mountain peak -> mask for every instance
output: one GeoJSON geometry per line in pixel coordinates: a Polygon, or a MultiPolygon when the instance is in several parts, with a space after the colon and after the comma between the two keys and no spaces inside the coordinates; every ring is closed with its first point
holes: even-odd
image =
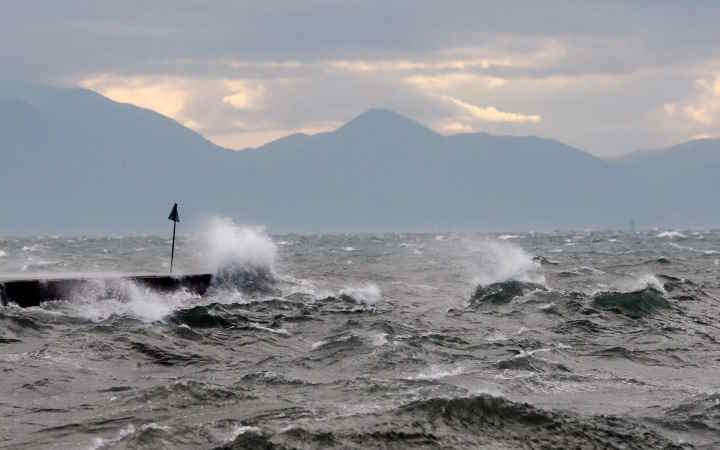
{"type": "Polygon", "coordinates": [[[411,134],[436,135],[436,133],[420,123],[416,121],[391,110],[378,108],[374,108],[366,111],[348,122],[337,130],[338,133],[351,135],[372,133],[375,134],[411,134]]]}

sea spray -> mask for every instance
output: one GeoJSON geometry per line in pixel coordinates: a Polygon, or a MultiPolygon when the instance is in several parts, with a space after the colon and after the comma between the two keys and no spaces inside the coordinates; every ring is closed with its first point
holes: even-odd
{"type": "Polygon", "coordinates": [[[276,280],[275,264],[277,256],[277,247],[262,227],[242,226],[236,225],[231,219],[216,217],[212,217],[207,223],[202,235],[207,263],[214,275],[214,284],[218,287],[238,289],[245,292],[267,292],[272,290],[276,280]]]}
{"type": "Polygon", "coordinates": [[[540,264],[532,259],[534,258],[519,246],[506,241],[481,241],[468,244],[476,259],[473,267],[474,275],[474,284],[486,285],[511,280],[545,285],[546,281],[540,264]]]}
{"type": "Polygon", "coordinates": [[[618,291],[627,292],[641,290],[647,288],[651,288],[659,291],[665,294],[664,284],[654,274],[640,274],[631,279],[619,281],[614,284],[618,291]]]}
{"type": "Polygon", "coordinates": [[[95,280],[87,283],[72,293],[70,301],[64,302],[63,307],[70,311],[72,315],[95,322],[101,322],[113,316],[129,316],[145,322],[153,322],[163,320],[174,311],[186,305],[198,296],[182,290],[169,294],[162,294],[140,285],[130,280],[95,280]]]}
{"type": "Polygon", "coordinates": [[[340,291],[340,295],[349,297],[359,303],[362,303],[366,305],[375,305],[381,298],[381,289],[375,284],[369,283],[361,286],[353,286],[345,288],[340,291]]]}

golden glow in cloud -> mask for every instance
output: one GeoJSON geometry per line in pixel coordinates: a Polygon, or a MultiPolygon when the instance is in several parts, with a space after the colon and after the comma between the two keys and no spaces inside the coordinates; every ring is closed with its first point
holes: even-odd
{"type": "MultiPolygon", "coordinates": [[[[298,133],[308,134],[309,135],[331,131],[341,126],[342,122],[329,122],[310,127],[304,127],[296,129],[285,129],[281,128],[273,129],[265,129],[241,130],[218,134],[213,137],[213,142],[224,147],[234,149],[242,149],[259,147],[269,142],[298,133]]],[[[247,126],[244,122],[235,123],[240,127],[247,126]]]]}
{"type": "Polygon", "coordinates": [[[501,111],[492,106],[483,107],[468,103],[449,96],[442,96],[441,98],[451,103],[470,116],[474,119],[486,122],[526,123],[538,123],[542,120],[540,115],[529,115],[518,113],[501,111]]]}
{"type": "MultiPolygon", "coordinates": [[[[421,60],[405,59],[359,60],[331,60],[324,63],[329,69],[358,73],[385,72],[449,71],[471,71],[486,70],[492,68],[525,68],[538,67],[562,60],[567,56],[567,48],[562,42],[556,39],[544,38],[533,43],[538,46],[528,50],[514,50],[500,51],[489,48],[449,48],[421,60]]],[[[505,44],[512,48],[512,39],[505,39],[497,44],[505,44]]]]}
{"type": "Polygon", "coordinates": [[[266,91],[264,86],[261,84],[251,85],[250,82],[243,80],[225,80],[224,82],[226,89],[231,93],[228,95],[223,97],[222,102],[231,106],[236,109],[249,109],[257,107],[260,100],[264,96],[266,91]]]}
{"type": "Polygon", "coordinates": [[[177,119],[189,99],[191,92],[181,80],[171,78],[135,77],[118,77],[104,75],[82,80],[80,85],[91,90],[98,92],[116,102],[132,104],[136,106],[152,110],[171,118],[177,119]]]}
{"type": "Polygon", "coordinates": [[[473,127],[469,124],[463,122],[455,121],[448,122],[442,123],[435,127],[439,131],[449,134],[467,133],[474,132],[473,127]]]}
{"type": "Polygon", "coordinates": [[[700,78],[695,81],[696,92],[689,98],[684,101],[673,103],[664,104],[663,109],[666,114],[677,118],[676,113],[680,111],[693,122],[695,126],[705,127],[713,125],[720,116],[720,74],[716,74],[709,78],[700,78]]]}
{"type": "Polygon", "coordinates": [[[684,108],[685,113],[692,119],[697,122],[704,125],[708,125],[712,124],[713,120],[709,112],[705,107],[693,105],[689,105],[684,108]]]}
{"type": "Polygon", "coordinates": [[[415,75],[405,79],[405,81],[423,91],[434,91],[445,90],[462,85],[479,85],[488,89],[495,89],[506,85],[508,81],[502,78],[487,76],[482,76],[464,72],[429,76],[421,75],[415,75]]]}
{"type": "Polygon", "coordinates": [[[418,71],[441,70],[454,70],[458,71],[474,69],[487,69],[491,67],[511,67],[514,63],[508,59],[477,58],[473,59],[449,59],[441,61],[429,62],[406,60],[380,60],[376,61],[356,60],[347,60],[331,61],[326,64],[332,69],[350,72],[360,73],[381,72],[403,72],[418,71]]]}

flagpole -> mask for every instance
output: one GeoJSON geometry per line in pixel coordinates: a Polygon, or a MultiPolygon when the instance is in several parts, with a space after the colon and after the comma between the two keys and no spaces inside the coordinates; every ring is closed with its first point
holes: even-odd
{"type": "Polygon", "coordinates": [[[175,203],[168,217],[173,223],[172,247],[171,253],[170,274],[172,274],[173,265],[174,259],[175,241],[176,231],[176,225],[180,220],[177,205],[177,203],[175,203]]]}
{"type": "Polygon", "coordinates": [[[173,228],[172,245],[171,256],[170,273],[172,273],[174,257],[175,242],[176,222],[173,221],[173,228]]]}

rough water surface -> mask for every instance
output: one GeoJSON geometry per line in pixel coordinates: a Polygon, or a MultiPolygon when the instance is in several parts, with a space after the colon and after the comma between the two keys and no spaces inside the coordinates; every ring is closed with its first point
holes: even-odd
{"type": "MultiPolygon", "coordinates": [[[[276,236],[222,222],[207,234],[179,238],[176,265],[181,272],[214,271],[219,277],[204,298],[181,292],[166,296],[132,284],[116,289],[83,290],[63,300],[24,310],[11,304],[0,308],[0,449],[216,449],[448,448],[720,449],[720,232],[645,233],[562,233],[276,236]]],[[[167,271],[168,239],[154,236],[78,237],[0,238],[0,273],[8,279],[40,273],[131,273],[167,271]]]]}

